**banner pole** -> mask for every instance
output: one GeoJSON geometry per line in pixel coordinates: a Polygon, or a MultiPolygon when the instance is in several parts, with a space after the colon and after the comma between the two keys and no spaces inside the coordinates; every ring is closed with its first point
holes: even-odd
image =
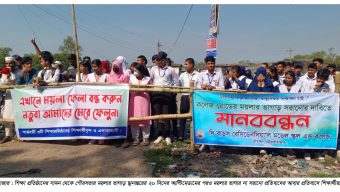
{"type": "Polygon", "coordinates": [[[189,114],[190,112],[192,116],[190,122],[190,149],[193,153],[195,150],[194,137],[193,120],[193,108],[192,110],[193,106],[192,102],[193,100],[192,98],[193,94],[194,82],[192,81],[190,81],[190,107],[189,114]]]}

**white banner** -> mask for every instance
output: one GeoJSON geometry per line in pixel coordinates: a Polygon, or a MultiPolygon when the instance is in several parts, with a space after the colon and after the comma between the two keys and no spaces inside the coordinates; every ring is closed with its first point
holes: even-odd
{"type": "Polygon", "coordinates": [[[47,140],[70,139],[84,138],[89,139],[103,139],[126,138],[126,134],[128,115],[129,90],[127,85],[116,86],[112,85],[90,86],[92,85],[75,85],[71,86],[55,88],[49,87],[36,89],[32,88],[15,89],[12,91],[14,112],[15,116],[15,124],[18,138],[24,140],[47,140]]]}

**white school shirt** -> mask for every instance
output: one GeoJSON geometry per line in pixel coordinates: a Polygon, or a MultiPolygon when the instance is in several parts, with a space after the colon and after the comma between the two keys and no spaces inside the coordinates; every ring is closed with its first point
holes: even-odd
{"type": "Polygon", "coordinates": [[[330,74],[327,81],[324,82],[327,83],[329,86],[330,92],[333,93],[335,92],[335,85],[333,76],[330,74]]]}
{"type": "Polygon", "coordinates": [[[98,82],[96,81],[95,72],[91,73],[88,75],[88,80],[87,82],[101,83],[106,82],[106,77],[107,79],[108,74],[104,73],[101,75],[98,82]]]}
{"type": "Polygon", "coordinates": [[[290,92],[288,92],[288,90],[285,84],[281,84],[280,86],[279,84],[279,92],[282,93],[299,93],[300,91],[301,85],[299,84],[294,84],[291,88],[290,92]]]}
{"type": "Polygon", "coordinates": [[[202,88],[200,87],[204,84],[209,84],[216,87],[216,89],[220,90],[224,90],[224,81],[222,73],[215,70],[212,76],[208,73],[208,70],[204,71],[202,71],[199,75],[199,80],[197,86],[197,88],[202,88]]]}
{"type": "Polygon", "coordinates": [[[284,74],[280,76],[279,74],[279,80],[280,84],[284,84],[285,76],[285,74],[284,74]]]}
{"type": "MultiPolygon", "coordinates": [[[[238,90],[240,89],[236,81],[235,81],[231,78],[229,78],[229,83],[230,81],[231,86],[230,90],[238,90]]],[[[252,80],[247,78],[243,75],[242,74],[239,78],[238,76],[238,80],[241,81],[245,78],[246,78],[245,83],[246,83],[245,88],[247,90],[249,86],[252,81],[252,80]]]]}
{"type": "MultiPolygon", "coordinates": [[[[199,73],[195,70],[190,74],[187,72],[185,72],[181,73],[181,74],[179,78],[179,86],[186,87],[190,87],[190,81],[194,81],[194,87],[196,87],[199,79],[199,73]]],[[[183,93],[183,95],[189,95],[189,93],[183,93]]]]}
{"type": "MultiPolygon", "coordinates": [[[[55,83],[59,81],[60,73],[60,69],[55,69],[55,72],[53,76],[52,75],[52,69],[46,69],[45,67],[46,70],[44,74],[44,79],[41,79],[47,83],[55,83]]],[[[42,78],[42,71],[44,70],[40,70],[37,76],[40,78],[42,78]]]]}
{"type": "Polygon", "coordinates": [[[296,83],[301,85],[301,93],[314,93],[314,88],[316,84],[316,73],[315,76],[313,78],[309,78],[308,75],[308,73],[306,73],[306,74],[300,77],[298,82],[296,83]]]}
{"type": "MultiPolygon", "coordinates": [[[[89,79],[89,75],[88,73],[87,77],[84,78],[83,73],[80,73],[80,75],[82,82],[89,82],[88,77],[89,79]]],[[[76,75],[76,82],[79,82],[78,75],[76,75]]]]}
{"type": "Polygon", "coordinates": [[[161,68],[157,66],[153,66],[150,71],[150,76],[152,80],[154,85],[167,86],[178,86],[179,84],[178,76],[174,68],[170,67],[171,66],[166,66],[162,68],[161,68]]]}

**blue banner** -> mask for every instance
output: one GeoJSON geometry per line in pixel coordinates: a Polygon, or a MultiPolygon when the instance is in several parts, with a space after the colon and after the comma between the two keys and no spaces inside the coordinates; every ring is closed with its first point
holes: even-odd
{"type": "Polygon", "coordinates": [[[193,97],[194,142],[198,144],[255,147],[282,148],[330,149],[336,149],[337,143],[339,115],[339,94],[240,94],[200,91],[195,91],[193,97]]]}

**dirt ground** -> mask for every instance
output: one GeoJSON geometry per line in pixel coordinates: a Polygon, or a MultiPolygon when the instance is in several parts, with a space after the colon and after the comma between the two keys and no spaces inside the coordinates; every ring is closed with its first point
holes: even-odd
{"type": "Polygon", "coordinates": [[[106,145],[88,145],[83,139],[76,142],[68,141],[31,141],[23,142],[13,141],[0,145],[0,176],[10,173],[17,172],[23,172],[35,168],[41,169],[41,173],[27,174],[14,174],[8,175],[5,177],[152,177],[152,167],[147,163],[143,153],[149,147],[140,146],[124,149],[118,146],[119,141],[106,145]]]}

